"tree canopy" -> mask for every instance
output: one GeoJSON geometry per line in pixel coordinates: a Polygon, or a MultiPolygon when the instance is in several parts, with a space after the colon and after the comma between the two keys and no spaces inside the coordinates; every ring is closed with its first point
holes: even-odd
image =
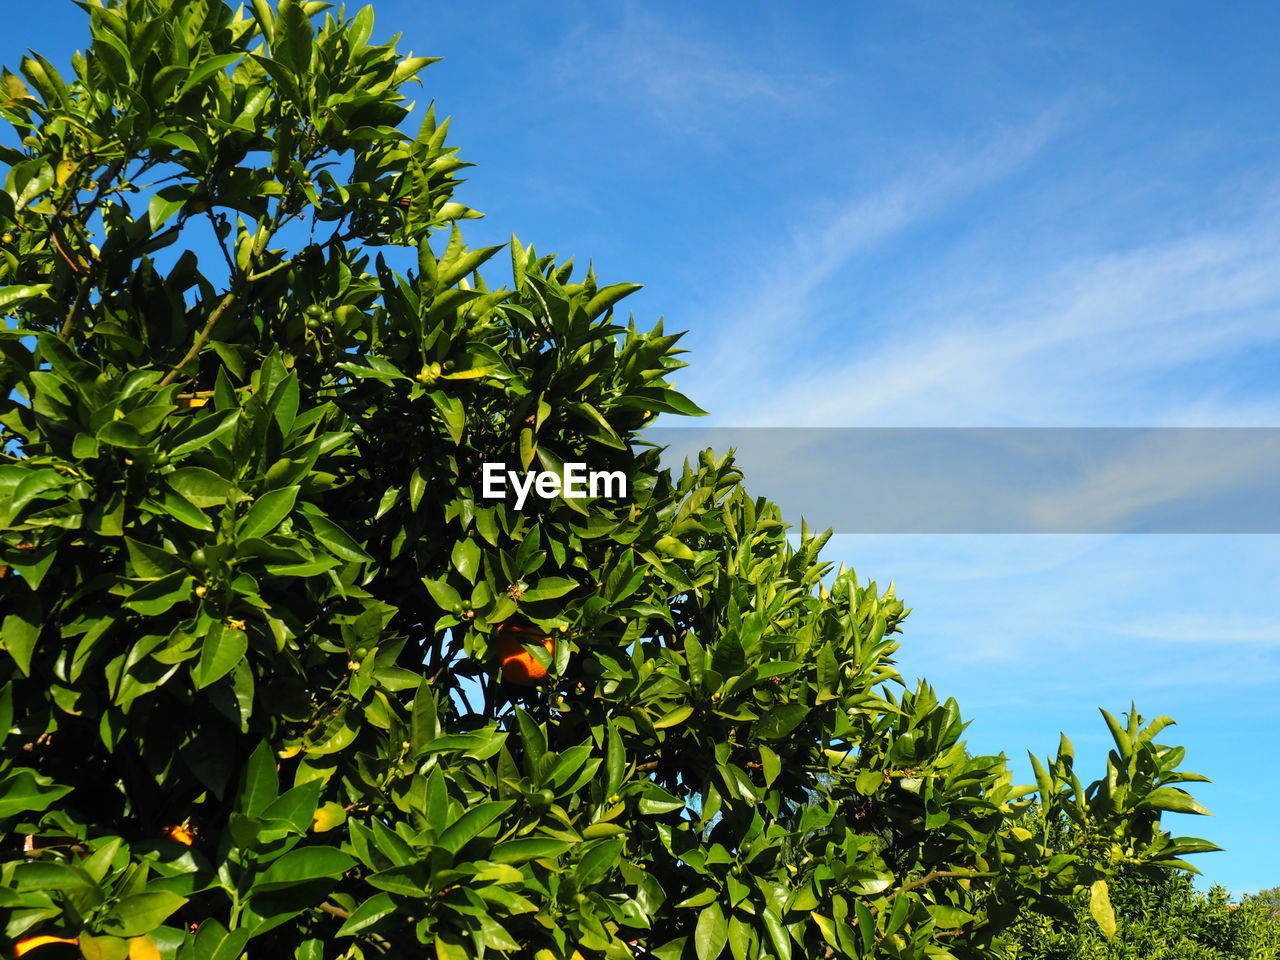
{"type": "Polygon", "coordinates": [[[655,418],[703,412],[674,388],[679,336],[623,318],[617,305],[633,290],[519,243],[469,249],[458,225],[477,214],[452,198],[463,163],[430,108],[408,134],[406,92],[429,61],[373,41],[373,14],[285,0],[235,9],[218,0],[85,0],[91,42],[67,79],[37,53],[0,77],[1,142],[0,331],[0,551],[3,628],[0,661],[0,934],[25,950],[50,937],[87,958],[585,958],[997,957],[1001,932],[1028,910],[1071,920],[1071,897],[1084,896],[1103,935],[1115,932],[1108,883],[1114,872],[1180,871],[1211,843],[1169,835],[1161,814],[1204,812],[1184,789],[1183,751],[1159,741],[1170,720],[1104,715],[1115,743],[1101,778],[1082,784],[1067,741],[1019,788],[1004,757],[971,755],[956,701],[902,683],[894,663],[906,610],[895,595],[819,559],[825,535],[790,536],[775,504],[749,495],[731,457],[707,452],[681,472],[664,469],[643,428],[655,418]],[[533,499],[522,509],[480,496],[482,466],[493,462],[560,473],[570,461],[627,475],[626,497],[533,499]],[[1068,839],[1051,843],[1032,802],[1070,825],[1068,839]]]}
{"type": "Polygon", "coordinates": [[[1214,886],[1206,892],[1196,890],[1186,873],[1171,873],[1155,878],[1127,874],[1123,870],[1111,882],[1113,906],[1118,922],[1117,936],[1108,940],[1088,913],[1087,897],[1075,897],[1076,923],[1056,924],[1043,917],[1029,916],[1017,924],[1009,936],[1009,956],[1018,960],[1270,960],[1280,955],[1280,921],[1272,915],[1266,891],[1232,902],[1223,886],[1214,886]]]}

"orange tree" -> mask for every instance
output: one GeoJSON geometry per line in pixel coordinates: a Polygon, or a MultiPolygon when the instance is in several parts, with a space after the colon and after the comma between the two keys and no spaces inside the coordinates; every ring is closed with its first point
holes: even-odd
{"type": "Polygon", "coordinates": [[[892,661],[904,605],[818,560],[824,538],[803,530],[793,545],[774,505],[747,495],[731,459],[706,454],[678,475],[663,469],[641,429],[656,415],[702,412],[669,385],[679,337],[618,320],[614,307],[635,285],[609,284],[511,241],[509,285],[493,285],[477,271],[500,251],[465,247],[456,223],[475,214],[451,198],[462,163],[429,110],[415,136],[400,132],[408,111],[402,90],[428,62],[371,42],[372,12],[333,15],[324,3],[85,0],[92,39],[68,80],[36,54],[0,78],[5,188],[0,194],[0,377],[3,652],[0,656],[0,934],[11,947],[95,958],[580,957],[988,957],[1020,911],[1056,913],[1082,888],[1104,932],[1114,924],[1105,885],[1111,869],[1182,869],[1181,855],[1210,845],[1166,834],[1160,812],[1201,810],[1179,787],[1182,752],[1155,742],[1166,721],[1108,720],[1116,743],[1103,779],[1083,787],[1066,742],[1029,788],[1016,788],[1003,758],[969,754],[955,701],[901,686],[892,661]],[[522,509],[480,496],[483,463],[558,471],[576,460],[629,477],[626,497],[532,500],[522,509]],[[1062,816],[1073,825],[1065,848],[1035,828],[1062,816]],[[1050,817],[1029,816],[1033,793],[1050,817]]]}

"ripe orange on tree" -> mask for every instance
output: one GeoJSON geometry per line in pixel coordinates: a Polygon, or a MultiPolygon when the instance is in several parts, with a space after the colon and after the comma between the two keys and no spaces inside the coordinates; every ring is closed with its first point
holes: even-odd
{"type": "Polygon", "coordinates": [[[533,686],[545,679],[548,672],[546,667],[536,659],[530,651],[526,649],[526,644],[540,644],[554,657],[555,643],[553,639],[536,628],[504,623],[498,627],[498,654],[502,676],[505,681],[519,686],[533,686]]]}
{"type": "Polygon", "coordinates": [[[192,846],[195,840],[194,833],[186,825],[175,825],[164,828],[163,834],[170,839],[187,846],[192,846]]]}

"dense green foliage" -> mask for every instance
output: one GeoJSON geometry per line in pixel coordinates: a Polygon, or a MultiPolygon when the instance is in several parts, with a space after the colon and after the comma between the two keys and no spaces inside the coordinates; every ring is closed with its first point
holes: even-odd
{"type": "Polygon", "coordinates": [[[1280,887],[1273,887],[1260,891],[1251,898],[1261,904],[1266,908],[1270,916],[1274,919],[1280,919],[1280,887]]]}
{"type": "Polygon", "coordinates": [[[509,286],[492,286],[477,272],[499,249],[468,250],[455,226],[473,213],[451,199],[461,163],[429,111],[416,137],[401,133],[404,88],[426,63],[370,43],[372,14],[327,14],[324,4],[255,0],[246,14],[214,0],[84,2],[94,36],[66,82],[39,56],[0,78],[0,114],[14,129],[1,151],[0,344],[0,563],[5,565],[0,693],[0,932],[8,942],[38,934],[75,940],[86,959],[159,956],[189,960],[394,956],[477,957],[993,957],[995,937],[1029,910],[1071,919],[1070,899],[1084,889],[1099,929],[1113,932],[1109,877],[1182,870],[1183,856],[1212,846],[1163,831],[1161,811],[1202,812],[1180,784],[1183,753],[1156,740],[1169,721],[1106,717],[1116,745],[1101,779],[1082,785],[1066,740],[1030,787],[1016,787],[1003,757],[969,755],[956,702],[901,685],[894,667],[903,603],[818,559],[825,538],[803,530],[792,543],[774,505],[747,495],[731,459],[706,455],[678,476],[662,469],[641,428],[656,415],[701,412],[670,385],[678,337],[620,322],[614,307],[635,285],[606,284],[511,241],[509,286]],[[479,496],[481,463],[559,468],[568,459],[628,474],[625,499],[533,501],[523,512],[479,496]],[[508,622],[536,625],[556,639],[545,684],[522,687],[500,681],[494,632],[508,622]],[[1030,813],[1032,797],[1072,826],[1064,844],[1051,844],[1030,813]]]}
{"type": "Polygon", "coordinates": [[[1074,923],[1056,924],[1043,917],[1030,917],[1016,928],[1011,939],[1010,959],[1022,960],[1274,960],[1280,956],[1280,919],[1274,918],[1264,896],[1250,896],[1237,903],[1230,902],[1224,889],[1216,886],[1206,893],[1196,890],[1186,874],[1171,874],[1157,878],[1122,874],[1111,882],[1111,897],[1118,921],[1117,937],[1106,940],[1088,912],[1084,898],[1078,898],[1074,923]]]}

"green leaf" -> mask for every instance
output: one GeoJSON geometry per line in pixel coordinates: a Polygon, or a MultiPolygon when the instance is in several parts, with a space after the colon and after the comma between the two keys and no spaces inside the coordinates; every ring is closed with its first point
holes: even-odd
{"type": "Polygon", "coordinates": [[[0,628],[0,643],[17,665],[24,675],[30,676],[30,665],[41,627],[40,623],[36,623],[17,613],[11,613],[6,615],[0,628]]]}
{"type": "MultiPolygon", "coordinates": [[[[216,918],[206,918],[200,922],[195,938],[196,950],[195,960],[240,960],[245,946],[252,933],[248,928],[242,928],[229,932],[216,918]]],[[[185,950],[180,955],[186,960],[187,954],[185,950]]]]}
{"type": "Polygon", "coordinates": [[[262,537],[272,532],[293,509],[300,488],[296,485],[268,492],[258,499],[237,526],[236,534],[238,539],[245,540],[262,537]]]}
{"type": "Polygon", "coordinates": [[[11,313],[14,308],[29,300],[42,296],[50,288],[51,284],[39,284],[35,285],[12,285],[0,287],[0,316],[11,313]]]}
{"type": "Polygon", "coordinates": [[[206,514],[193,503],[172,490],[164,491],[162,500],[158,505],[167,515],[195,529],[211,532],[215,529],[206,514]]]}
{"type": "Polygon", "coordinates": [[[145,446],[146,442],[139,430],[132,424],[124,420],[112,420],[103,425],[96,433],[96,439],[100,442],[115,446],[138,449],[145,446]]]}
{"type": "Polygon", "coordinates": [[[689,718],[694,712],[693,706],[685,704],[674,708],[666,713],[653,723],[654,729],[662,729],[679,725],[689,718]]]}
{"type": "Polygon", "coordinates": [[[309,69],[313,44],[313,29],[299,2],[289,2],[280,2],[271,45],[272,56],[298,77],[302,77],[309,69]]]}
{"type": "Polygon", "coordinates": [[[513,805],[513,801],[485,801],[468,810],[442,833],[437,844],[455,854],[513,805]]]}
{"type": "Polygon", "coordinates": [[[792,945],[788,931],[776,913],[771,909],[765,909],[762,914],[765,927],[779,960],[791,960],[792,952],[792,945]]]}
{"type": "Polygon", "coordinates": [[[365,355],[360,357],[358,362],[350,361],[338,363],[337,367],[360,379],[377,379],[387,381],[406,380],[411,379],[389,360],[377,355],[365,355]]]}
{"type": "Polygon", "coordinates": [[[544,730],[523,708],[517,708],[516,712],[517,722],[525,754],[525,763],[532,770],[537,763],[542,759],[547,750],[547,739],[544,730]]]}
{"type": "Polygon", "coordinates": [[[237,811],[252,817],[256,817],[278,798],[279,786],[275,757],[269,744],[265,740],[260,742],[250,756],[245,768],[244,779],[237,801],[237,811]]]}
{"type": "Polygon", "coordinates": [[[132,578],[144,580],[159,580],[183,568],[181,562],[169,551],[125,537],[125,542],[129,558],[129,565],[132,578]]]}
{"type": "Polygon", "coordinates": [[[1150,809],[1198,815],[1211,815],[1209,811],[1199,803],[1188,793],[1180,789],[1172,787],[1160,787],[1151,791],[1137,806],[1150,809]]]}
{"type": "Polygon", "coordinates": [[[151,197],[148,208],[149,221],[152,232],[156,231],[169,219],[181,209],[190,197],[190,191],[188,187],[180,185],[169,185],[159,190],[151,197]]]}
{"type": "Polygon", "coordinates": [[[745,666],[745,657],[742,644],[737,634],[731,631],[725,631],[718,640],[712,654],[712,669],[723,676],[733,676],[739,674],[745,666]]]}
{"type": "Polygon", "coordinates": [[[248,641],[246,631],[215,623],[203,641],[199,660],[195,673],[196,688],[204,688],[220,679],[230,672],[248,651],[248,641]]]}
{"type": "Polygon", "coordinates": [[[108,915],[104,923],[104,929],[118,936],[129,937],[140,936],[154,930],[187,902],[187,898],[167,891],[135,893],[122,899],[108,915]]]}
{"type": "Polygon", "coordinates": [[[229,53],[215,56],[201,62],[191,70],[190,74],[179,89],[177,96],[181,97],[186,95],[207,77],[218,71],[223,70],[240,61],[243,55],[239,53],[229,53]]]}
{"type": "Polygon", "coordinates": [[[446,394],[442,391],[437,390],[430,393],[451,438],[455,445],[460,444],[465,430],[465,409],[461,401],[457,398],[446,394]]]}
{"type": "Polygon", "coordinates": [[[522,469],[528,470],[537,452],[537,445],[532,428],[524,425],[519,432],[519,450],[522,469]]]}
{"type": "Polygon", "coordinates": [[[338,849],[327,846],[315,846],[292,850],[273,862],[261,879],[253,885],[253,894],[268,893],[289,888],[320,879],[336,879],[356,864],[355,859],[338,849]]]}
{"type": "Polygon", "coordinates": [[[577,413],[583,418],[597,427],[598,431],[593,435],[594,439],[608,446],[623,450],[628,449],[627,444],[618,436],[617,432],[613,427],[594,406],[587,402],[570,401],[563,403],[564,407],[577,413]]]}
{"type": "Polygon", "coordinates": [[[187,426],[164,436],[161,442],[162,448],[171,459],[181,458],[197,450],[208,447],[214,440],[231,430],[239,421],[241,412],[237,409],[222,411],[215,411],[195,419],[187,426]]]}
{"type": "Polygon", "coordinates": [[[410,477],[410,508],[415,511],[418,509],[426,490],[426,481],[422,473],[420,468],[415,468],[410,477]]]}
{"type": "Polygon", "coordinates": [[[374,21],[374,12],[371,6],[363,6],[353,20],[348,35],[348,43],[353,51],[358,51],[366,44],[372,33],[374,21]]]}
{"type": "Polygon", "coordinates": [[[336,932],[336,936],[350,936],[372,925],[383,918],[395,912],[396,908],[395,900],[386,892],[376,894],[364,902],[356,909],[336,932]]]}
{"type": "Polygon", "coordinates": [[[567,851],[570,846],[566,841],[542,837],[531,837],[505,841],[495,846],[488,857],[495,863],[518,863],[533,859],[554,858],[567,851]]]}
{"type": "MultiPolygon", "coordinates": [[[[752,927],[734,914],[729,920],[729,943],[733,960],[746,960],[754,940],[752,927]]],[[[813,916],[816,923],[827,920],[815,912],[813,916]]]]}
{"type": "Polygon", "coordinates": [[[762,744],[759,748],[763,776],[766,786],[771,786],[777,778],[781,771],[781,760],[778,754],[768,747],[762,744]]]}
{"type": "Polygon", "coordinates": [[[715,901],[719,895],[719,891],[712,887],[707,887],[694,894],[680,901],[674,905],[676,909],[682,909],[698,907],[702,907],[715,901]]]}
{"type": "Polygon", "coordinates": [[[1051,803],[1056,795],[1053,782],[1048,772],[1037,756],[1029,751],[1028,753],[1030,761],[1037,783],[1037,788],[1040,794],[1041,803],[1051,803]]]}
{"type": "Polygon", "coordinates": [[[205,468],[197,467],[183,467],[166,476],[165,480],[175,491],[200,508],[221,505],[231,499],[239,499],[243,496],[232,483],[205,468]]]}
{"type": "Polygon", "coordinates": [[[672,413],[689,416],[706,416],[707,412],[683,395],[673,390],[662,388],[640,388],[629,394],[618,397],[614,402],[618,405],[656,412],[672,413]]]}
{"type": "Polygon", "coordinates": [[[436,960],[472,960],[473,955],[467,947],[442,935],[436,937],[434,941],[434,952],[436,960]]]}
{"type": "Polygon", "coordinates": [[[695,559],[695,555],[689,547],[678,539],[668,535],[659,538],[655,545],[656,549],[663,554],[677,559],[690,560],[695,559]]]}
{"type": "Polygon", "coordinates": [[[872,796],[882,788],[885,781],[881,771],[872,769],[865,769],[858,773],[855,783],[857,791],[864,796],[872,796]]]}
{"type": "Polygon", "coordinates": [[[614,723],[606,719],[606,741],[607,745],[606,758],[606,765],[607,777],[605,795],[610,796],[617,793],[622,784],[626,767],[626,755],[622,739],[614,723]]]}
{"type": "Polygon", "coordinates": [[[1121,723],[1111,713],[1104,709],[1099,709],[1112,735],[1120,757],[1127,759],[1133,751],[1132,739],[1121,723]]]}
{"type": "Polygon", "coordinates": [[[458,540],[453,547],[451,558],[454,568],[471,583],[475,583],[480,568],[481,558],[481,552],[479,547],[472,539],[458,540]]]}
{"type": "Polygon", "coordinates": [[[595,842],[582,856],[577,869],[577,880],[579,889],[587,889],[603,880],[613,866],[617,863],[625,843],[621,837],[595,842]]]}
{"type": "MultiPolygon", "coordinates": [[[[45,192],[53,185],[55,177],[53,168],[41,158],[16,164],[10,171],[8,189],[13,198],[16,211],[20,211],[33,200],[45,192]]],[[[24,61],[24,66],[32,61],[24,61]]]]}
{"type": "Polygon", "coordinates": [[[444,580],[434,580],[423,578],[423,582],[431,596],[438,606],[446,612],[451,612],[455,609],[462,606],[461,596],[444,580]]]}
{"type": "Polygon", "coordinates": [[[1117,930],[1117,923],[1113,908],[1110,900],[1108,886],[1105,880],[1094,881],[1090,888],[1089,910],[1091,915],[1106,938],[1111,939],[1115,937],[1117,930]]]}
{"type": "Polygon", "coordinates": [[[586,305],[585,312],[588,318],[593,320],[610,309],[622,299],[641,289],[643,285],[632,283],[617,283],[599,289],[586,305]]]}
{"type": "Polygon", "coordinates": [[[807,705],[799,703],[788,703],[774,708],[764,715],[754,726],[754,735],[765,740],[778,740],[790,733],[807,715],[810,709],[807,705]]]}
{"type": "Polygon", "coordinates": [[[340,559],[355,562],[368,563],[374,561],[349,534],[335,523],[326,517],[313,514],[302,514],[315,536],[331,554],[340,559]]]}
{"type": "Polygon", "coordinates": [[[86,934],[80,934],[78,945],[84,960],[126,960],[130,953],[130,941],[122,937],[102,936],[94,936],[86,934]]]}
{"type": "Polygon", "coordinates": [[[534,585],[524,593],[523,600],[531,602],[560,598],[579,586],[576,581],[561,577],[542,577],[534,585]]]}
{"type": "Polygon", "coordinates": [[[317,779],[296,786],[286,791],[267,805],[258,815],[262,820],[287,822],[298,834],[304,834],[310,826],[319,804],[319,797],[325,786],[324,781],[317,779]]]}
{"type": "Polygon", "coordinates": [[[686,805],[684,801],[674,796],[655,784],[651,784],[647,786],[646,792],[637,803],[637,808],[640,813],[647,816],[667,814],[685,809],[686,805]]]}
{"type": "Polygon", "coordinates": [[[180,570],[159,580],[147,582],[139,589],[132,593],[122,605],[145,616],[158,616],[166,612],[176,604],[190,597],[192,578],[180,570]]]}
{"type": "Polygon", "coordinates": [[[948,905],[928,905],[927,909],[934,922],[935,926],[940,929],[954,929],[960,927],[974,919],[973,915],[959,908],[948,905]]]}
{"type": "Polygon", "coordinates": [[[728,926],[719,903],[711,903],[700,912],[695,931],[695,944],[698,960],[716,960],[722,953],[728,939],[728,926]]]}
{"type": "Polygon", "coordinates": [[[429,679],[424,678],[419,684],[413,701],[410,728],[410,750],[414,756],[419,756],[425,747],[438,737],[440,733],[437,702],[429,679]]]}
{"type": "Polygon", "coordinates": [[[452,359],[452,367],[441,375],[441,379],[456,380],[476,379],[481,377],[510,378],[510,373],[496,352],[486,345],[477,343],[470,346],[468,352],[452,359]]]}

